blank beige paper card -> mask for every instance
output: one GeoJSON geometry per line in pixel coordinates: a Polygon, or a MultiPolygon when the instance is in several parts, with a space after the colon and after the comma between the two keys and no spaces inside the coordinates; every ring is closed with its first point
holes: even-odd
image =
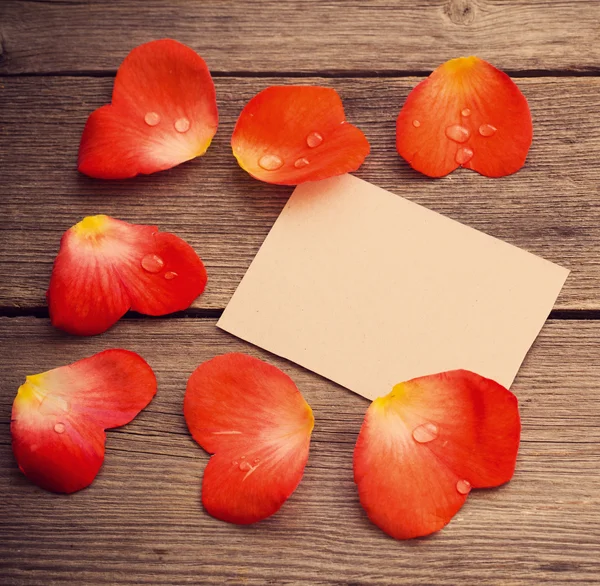
{"type": "Polygon", "coordinates": [[[567,277],[568,270],[413,203],[351,175],[346,175],[297,187],[259,251],[219,321],[217,326],[243,339],[301,365],[369,399],[387,394],[396,383],[416,377],[457,368],[469,369],[509,387],[529,349],[543,325],[567,277]]]}

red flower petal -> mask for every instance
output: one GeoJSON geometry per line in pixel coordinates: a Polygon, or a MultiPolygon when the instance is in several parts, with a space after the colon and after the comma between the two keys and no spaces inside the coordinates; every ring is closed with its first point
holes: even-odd
{"type": "Polygon", "coordinates": [[[207,280],[206,272],[202,261],[188,244],[173,234],[158,232],[157,227],[131,224],[106,216],[100,215],[86,218],[65,232],[54,266],[47,295],[52,324],[72,334],[92,335],[104,332],[130,309],[149,315],[162,315],[186,309],[205,288],[207,280]]]}
{"type": "Polygon", "coordinates": [[[164,39],[143,44],[132,50],[120,66],[115,81],[111,105],[103,106],[91,114],[85,126],[80,146],[78,165],[80,171],[90,176],[105,179],[129,178],[139,174],[148,174],[167,169],[205,153],[217,129],[218,115],[214,85],[205,61],[190,48],[174,40],[164,39]]]}
{"type": "Polygon", "coordinates": [[[532,120],[527,101],[509,76],[477,57],[452,59],[439,67],[425,80],[418,84],[409,95],[397,119],[397,151],[416,170],[433,177],[444,176],[460,166],[472,169],[488,177],[498,177],[515,173],[523,166],[532,140],[532,120]]]}
{"type": "Polygon", "coordinates": [[[498,486],[510,480],[514,472],[520,436],[520,422],[516,396],[495,382],[465,370],[458,370],[419,378],[396,385],[389,395],[375,400],[368,409],[357,442],[354,455],[354,473],[362,505],[372,521],[392,537],[404,539],[427,535],[444,527],[462,506],[471,488],[498,486]]]}
{"type": "Polygon", "coordinates": [[[26,381],[19,389],[13,404],[11,424],[13,451],[20,469],[33,482],[46,490],[62,493],[71,493],[86,487],[93,481],[103,463],[105,446],[105,429],[121,426],[131,421],[151,400],[156,392],[157,384],[153,371],[139,355],[125,350],[108,350],[68,365],[39,374],[26,377],[26,381]]]}
{"type": "Polygon", "coordinates": [[[273,86],[262,91],[249,101],[241,113],[233,133],[231,142],[234,154],[240,166],[255,178],[268,183],[294,185],[308,181],[315,181],[357,170],[362,164],[370,149],[368,141],[359,129],[345,121],[345,115],[341,99],[335,90],[323,87],[299,86],[273,86]]]}
{"type": "Polygon", "coordinates": [[[213,454],[205,470],[202,489],[202,502],[209,514],[221,520],[241,524],[249,524],[266,518],[278,511],[300,482],[308,457],[310,438],[314,423],[312,411],[291,379],[277,368],[255,358],[240,353],[232,353],[216,357],[200,365],[189,378],[184,401],[184,415],[193,438],[208,452],[213,454]]]}

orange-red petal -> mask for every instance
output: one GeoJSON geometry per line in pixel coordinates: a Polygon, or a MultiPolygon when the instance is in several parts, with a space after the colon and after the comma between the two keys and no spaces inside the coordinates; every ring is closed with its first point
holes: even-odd
{"type": "Polygon", "coordinates": [[[111,104],[103,106],[91,114],[85,126],[80,145],[78,165],[80,171],[92,177],[107,179],[129,178],[139,174],[148,174],[167,169],[205,153],[217,129],[218,119],[215,89],[211,76],[204,60],[190,48],[174,40],[162,39],[141,45],[132,50],[120,66],[115,81],[111,104]]]}
{"type": "Polygon", "coordinates": [[[362,164],[370,149],[368,141],[360,130],[346,121],[342,102],[336,91],[330,88],[311,86],[272,86],[262,91],[250,100],[241,113],[233,133],[231,141],[233,152],[240,166],[255,178],[268,183],[294,185],[309,181],[315,181],[357,170],[362,164]]]}
{"type": "Polygon", "coordinates": [[[121,426],[131,421],[152,399],[156,392],[156,379],[151,368],[139,355],[126,350],[112,349],[59,368],[26,377],[26,381],[19,389],[13,404],[11,426],[13,451],[20,469],[33,482],[46,490],[62,493],[72,493],[89,485],[96,476],[104,460],[105,440],[105,429],[121,426]]]}
{"type": "Polygon", "coordinates": [[[291,379],[277,368],[253,357],[237,353],[232,353],[216,357],[200,365],[189,378],[184,401],[184,415],[193,438],[208,452],[213,454],[205,470],[202,487],[202,502],[208,513],[218,519],[239,524],[249,524],[266,518],[278,511],[300,482],[308,457],[310,438],[314,423],[312,411],[291,379]]]}
{"type": "Polygon", "coordinates": [[[515,173],[523,166],[532,141],[532,122],[527,100],[509,76],[477,57],[463,57],[446,62],[412,90],[398,116],[396,141],[398,153],[416,170],[432,177],[444,176],[460,166],[472,169],[488,177],[498,177],[515,173]]]}
{"type": "Polygon", "coordinates": [[[462,506],[471,488],[495,487],[510,480],[514,472],[520,436],[520,421],[516,396],[497,383],[466,370],[458,370],[418,378],[396,385],[389,395],[375,400],[368,409],[357,442],[354,455],[354,474],[362,505],[373,523],[394,538],[405,539],[427,535],[444,527],[462,506]]]}
{"type": "Polygon", "coordinates": [[[86,218],[65,232],[54,265],[47,295],[52,324],[72,334],[85,335],[99,334],[108,329],[130,309],[149,315],[162,315],[186,309],[205,288],[207,277],[203,263],[193,249],[184,241],[173,234],[159,232],[157,227],[131,224],[107,216],[99,215],[86,218]]]}

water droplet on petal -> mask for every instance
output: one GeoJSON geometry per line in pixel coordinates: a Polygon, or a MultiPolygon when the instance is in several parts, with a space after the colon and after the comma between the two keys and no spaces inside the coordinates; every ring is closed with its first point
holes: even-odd
{"type": "Polygon", "coordinates": [[[241,459],[243,460],[247,457],[244,455],[240,457],[242,458],[241,459]]]}
{"type": "Polygon", "coordinates": [[[59,422],[54,425],[54,431],[57,433],[61,434],[65,432],[65,428],[66,429],[64,424],[59,422]]]}
{"type": "Polygon", "coordinates": [[[238,461],[232,461],[233,466],[234,465],[238,465],[238,461]]]}
{"type": "Polygon", "coordinates": [[[141,263],[142,268],[148,272],[152,273],[156,273],[160,272],[164,265],[163,259],[159,256],[155,254],[148,254],[142,258],[141,263]]]}
{"type": "Polygon", "coordinates": [[[279,156],[270,154],[266,154],[260,158],[259,163],[258,161],[259,166],[265,170],[270,171],[276,170],[280,168],[283,164],[283,160],[279,156]]]}
{"type": "Polygon", "coordinates": [[[323,141],[323,136],[319,133],[317,132],[313,132],[308,135],[306,140],[307,144],[310,148],[314,148],[320,145],[323,141]]]}
{"type": "Polygon", "coordinates": [[[187,118],[183,117],[176,120],[174,125],[176,130],[181,133],[184,133],[188,131],[190,127],[190,122],[187,118]]]}
{"type": "Polygon", "coordinates": [[[254,463],[256,463],[260,462],[260,459],[258,458],[257,457],[254,461],[254,463]]]}
{"type": "Polygon", "coordinates": [[[479,128],[479,133],[483,136],[485,137],[489,137],[493,135],[497,130],[495,127],[489,124],[482,124],[479,128]]]}
{"type": "Polygon", "coordinates": [[[164,278],[167,280],[172,280],[174,279],[179,275],[175,272],[171,271],[167,271],[164,275],[164,278]]]}
{"type": "Polygon", "coordinates": [[[252,467],[250,463],[246,461],[239,463],[239,469],[243,471],[249,471],[252,467]]]}
{"type": "Polygon", "coordinates": [[[147,112],[144,118],[145,123],[150,126],[154,126],[158,125],[160,121],[160,117],[158,113],[154,112],[147,112]]]}
{"type": "Polygon", "coordinates": [[[473,150],[467,147],[462,147],[457,150],[455,161],[459,164],[463,165],[470,161],[473,156],[473,150]]]}
{"type": "Polygon", "coordinates": [[[463,495],[468,495],[471,490],[471,484],[466,480],[459,480],[457,483],[456,488],[459,493],[463,495]]]}
{"type": "Polygon", "coordinates": [[[305,158],[300,158],[295,161],[294,166],[297,168],[301,168],[306,166],[309,164],[309,160],[305,158]]]}
{"type": "Polygon", "coordinates": [[[470,131],[466,128],[460,125],[453,125],[446,128],[445,133],[448,138],[456,142],[460,143],[464,143],[469,139],[470,135],[470,131]]]}
{"type": "Polygon", "coordinates": [[[471,112],[472,111],[468,108],[464,108],[461,112],[462,116],[466,117],[470,116],[471,112]]]}
{"type": "Polygon", "coordinates": [[[414,440],[419,443],[427,443],[434,440],[438,437],[438,428],[435,424],[428,422],[417,427],[413,430],[412,435],[414,440]]]}
{"type": "Polygon", "coordinates": [[[421,126],[421,122],[419,120],[415,119],[412,123],[415,128],[417,128],[421,126]]]}

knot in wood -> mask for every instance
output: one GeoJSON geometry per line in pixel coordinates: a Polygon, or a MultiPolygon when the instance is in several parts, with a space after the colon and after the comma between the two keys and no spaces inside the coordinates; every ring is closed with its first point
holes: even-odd
{"type": "Polygon", "coordinates": [[[472,24],[475,18],[475,6],[473,0],[451,0],[444,6],[444,12],[454,24],[466,26],[472,24]]]}

